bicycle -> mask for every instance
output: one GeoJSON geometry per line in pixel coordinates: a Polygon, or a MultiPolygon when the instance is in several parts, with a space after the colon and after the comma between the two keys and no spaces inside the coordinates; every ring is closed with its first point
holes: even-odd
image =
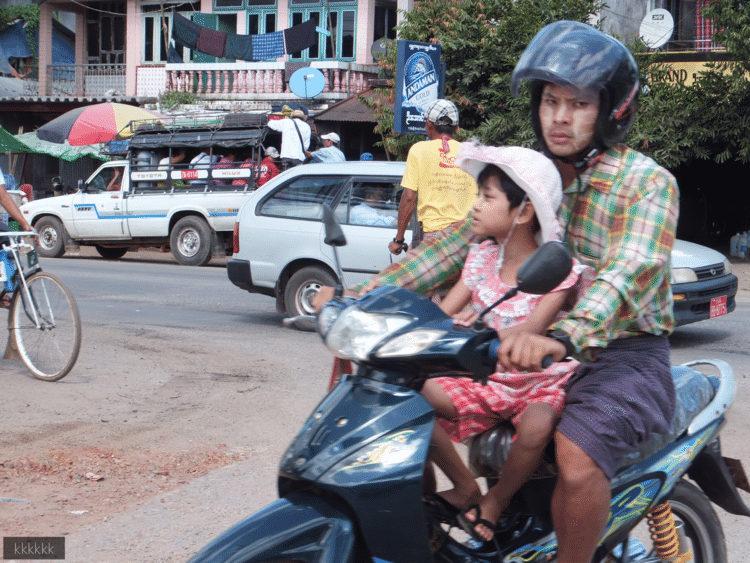
{"type": "Polygon", "coordinates": [[[35,232],[4,232],[0,238],[0,299],[9,306],[8,320],[9,338],[5,359],[19,359],[36,378],[47,381],[56,381],[66,376],[75,364],[80,350],[81,338],[81,323],[77,304],[72,294],[59,278],[47,272],[42,271],[35,247],[23,239],[29,236],[36,236],[35,232]],[[27,264],[24,269],[22,257],[27,264]]]}

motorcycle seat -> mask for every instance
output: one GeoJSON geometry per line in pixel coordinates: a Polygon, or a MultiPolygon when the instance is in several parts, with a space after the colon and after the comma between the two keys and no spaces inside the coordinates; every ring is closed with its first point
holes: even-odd
{"type": "Polygon", "coordinates": [[[680,366],[672,366],[672,375],[675,383],[676,399],[675,414],[668,432],[661,434],[656,433],[652,434],[648,441],[642,444],[638,451],[628,455],[623,464],[624,468],[648,458],[684,433],[692,421],[712,400],[719,385],[719,379],[715,376],[702,373],[690,367],[682,365],[680,366]]]}
{"type": "MultiPolygon", "coordinates": [[[[686,365],[672,366],[672,375],[675,383],[676,399],[675,413],[668,432],[661,434],[654,433],[640,446],[639,450],[627,456],[620,468],[620,472],[652,455],[680,436],[686,431],[693,420],[713,400],[720,383],[719,377],[705,374],[686,365]]],[[[475,475],[490,478],[498,478],[507,458],[507,454],[515,432],[513,425],[508,421],[503,421],[498,425],[469,440],[466,444],[469,448],[469,466],[475,475]]],[[[537,471],[540,476],[556,474],[553,467],[544,467],[537,471]]],[[[554,463],[551,458],[548,463],[554,463]]]]}

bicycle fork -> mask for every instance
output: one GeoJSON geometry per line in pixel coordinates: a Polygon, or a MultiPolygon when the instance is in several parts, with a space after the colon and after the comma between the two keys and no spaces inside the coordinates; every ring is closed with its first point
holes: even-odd
{"type": "Polygon", "coordinates": [[[37,329],[44,330],[55,327],[54,315],[43,281],[42,282],[42,291],[47,304],[47,309],[51,317],[50,321],[46,322],[40,318],[41,314],[30,288],[26,281],[26,276],[23,270],[18,254],[15,249],[11,249],[12,254],[17,268],[17,276],[20,281],[20,285],[17,289],[21,294],[24,311],[29,320],[32,321],[37,329]],[[28,310],[31,309],[31,314],[28,310]]]}

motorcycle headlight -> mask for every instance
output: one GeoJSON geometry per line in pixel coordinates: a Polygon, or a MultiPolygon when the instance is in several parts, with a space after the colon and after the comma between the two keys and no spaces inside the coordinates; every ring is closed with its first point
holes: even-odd
{"type": "Polygon", "coordinates": [[[376,353],[376,357],[389,357],[410,356],[418,353],[428,348],[447,332],[443,330],[433,329],[423,329],[409,332],[395,338],[380,348],[376,353]]]}
{"type": "Polygon", "coordinates": [[[389,334],[397,331],[414,320],[410,316],[367,313],[356,307],[349,307],[340,314],[326,336],[326,346],[338,357],[351,360],[365,360],[371,350],[389,334]]]}
{"type": "Polygon", "coordinates": [[[341,313],[342,307],[337,303],[330,301],[320,310],[317,316],[317,332],[324,338],[341,313]]]}

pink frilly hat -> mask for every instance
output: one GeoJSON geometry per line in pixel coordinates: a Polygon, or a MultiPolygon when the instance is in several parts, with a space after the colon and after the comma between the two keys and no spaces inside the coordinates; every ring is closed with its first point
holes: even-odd
{"type": "Polygon", "coordinates": [[[520,187],[525,191],[535,210],[541,229],[539,243],[560,240],[561,230],[557,215],[562,199],[562,182],[559,172],[551,160],[539,152],[530,149],[514,146],[487,146],[474,142],[463,142],[454,164],[459,166],[476,180],[485,167],[490,163],[497,166],[520,187]]]}

